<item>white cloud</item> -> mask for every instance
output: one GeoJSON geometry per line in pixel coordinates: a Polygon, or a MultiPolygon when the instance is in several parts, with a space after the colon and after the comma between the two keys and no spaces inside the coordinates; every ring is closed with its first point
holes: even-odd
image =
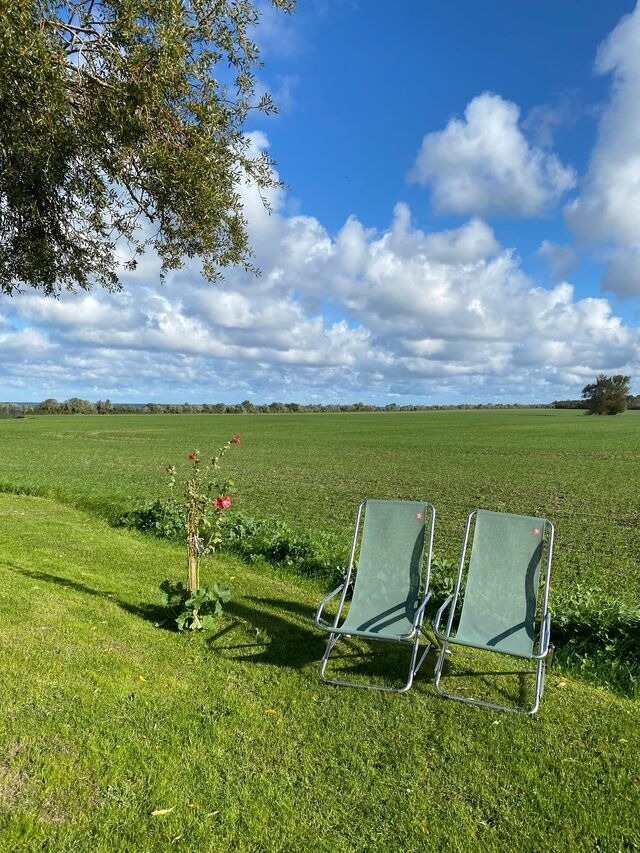
{"type": "Polygon", "coordinates": [[[623,18],[599,48],[596,60],[596,71],[601,74],[613,74],[613,82],[611,98],[600,118],[597,141],[591,157],[588,173],[580,196],[566,207],[566,219],[582,246],[599,245],[613,252],[603,280],[604,286],[622,296],[640,296],[640,276],[636,270],[640,246],[640,3],[633,12],[623,18]]]}
{"type": "Polygon", "coordinates": [[[536,253],[545,261],[548,266],[551,274],[556,282],[563,279],[577,267],[578,263],[578,258],[573,248],[569,245],[560,245],[548,240],[543,240],[536,253]]]}
{"type": "MultiPolygon", "coordinates": [[[[245,398],[335,402],[355,399],[442,402],[473,400],[548,400],[577,394],[586,381],[600,371],[636,374],[640,371],[640,332],[615,317],[606,299],[577,299],[572,286],[562,281],[552,288],[541,287],[523,272],[517,255],[499,244],[489,224],[477,217],[454,229],[426,233],[412,224],[409,206],[397,204],[389,227],[380,233],[366,228],[352,215],[333,238],[314,216],[286,216],[283,190],[272,192],[273,214],[265,212],[253,187],[241,187],[261,276],[257,279],[237,269],[227,270],[225,283],[214,287],[202,281],[197,261],[190,261],[160,286],[153,258],[144,258],[145,276],[130,273],[123,293],[95,292],[49,300],[34,293],[11,299],[0,296],[0,359],[3,369],[0,396],[17,399],[81,396],[119,400],[238,401],[245,398]]],[[[255,148],[268,144],[262,135],[252,137],[255,148]]]]}
{"type": "Polygon", "coordinates": [[[474,98],[466,107],[464,119],[452,118],[443,130],[427,134],[423,139],[421,148],[409,177],[412,181],[431,188],[433,204],[437,211],[461,214],[535,216],[543,214],[548,207],[576,183],[573,170],[563,165],[557,156],[529,143],[519,125],[519,109],[514,103],[504,100],[498,95],[486,92],[474,98]]]}

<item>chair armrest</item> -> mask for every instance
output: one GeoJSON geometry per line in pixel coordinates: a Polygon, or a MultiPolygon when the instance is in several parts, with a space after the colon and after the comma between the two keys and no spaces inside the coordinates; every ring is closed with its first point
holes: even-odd
{"type": "Polygon", "coordinates": [[[315,614],[314,621],[315,626],[324,630],[331,630],[332,627],[336,627],[335,623],[333,626],[321,620],[322,611],[325,605],[334,597],[344,589],[345,584],[343,583],[327,595],[320,603],[315,614]]]}
{"type": "Polygon", "coordinates": [[[424,615],[424,611],[431,597],[431,592],[427,592],[421,602],[416,611],[414,615],[413,623],[414,631],[422,621],[424,615]]]}
{"type": "Polygon", "coordinates": [[[537,660],[545,659],[548,654],[550,642],[550,624],[551,616],[550,611],[546,611],[541,622],[541,632],[539,653],[532,655],[531,658],[537,660]]]}
{"type": "Polygon", "coordinates": [[[454,594],[450,594],[438,610],[433,623],[433,630],[436,637],[441,640],[448,640],[449,638],[441,634],[439,630],[440,622],[443,614],[449,605],[450,606],[454,598],[454,594]]]}

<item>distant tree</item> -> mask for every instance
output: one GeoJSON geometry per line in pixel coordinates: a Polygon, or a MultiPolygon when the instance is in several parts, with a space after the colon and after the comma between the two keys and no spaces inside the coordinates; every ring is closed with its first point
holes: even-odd
{"type": "Polygon", "coordinates": [[[60,405],[55,398],[47,398],[39,404],[36,408],[36,412],[44,414],[53,414],[59,412],[60,405]]]}
{"type": "Polygon", "coordinates": [[[622,375],[607,376],[603,374],[597,377],[596,382],[586,385],[582,390],[582,398],[587,402],[588,410],[592,414],[600,414],[614,415],[626,411],[629,392],[630,377],[622,375]]]}
{"type": "Polygon", "coordinates": [[[95,405],[98,414],[108,414],[113,412],[113,406],[110,399],[107,398],[106,400],[98,400],[95,405]]]}
{"type": "MultiPolygon", "coordinates": [[[[89,289],[95,283],[111,289],[120,289],[121,252],[130,250],[124,267],[133,268],[146,246],[158,252],[164,273],[181,266],[184,257],[201,257],[203,274],[209,281],[219,277],[221,267],[238,264],[250,269],[246,224],[238,184],[248,176],[261,191],[277,185],[268,156],[252,152],[243,128],[249,111],[274,112],[271,96],[259,93],[254,73],[260,66],[258,49],[250,35],[259,22],[262,2],[245,0],[5,0],[0,6],[0,292],[14,293],[26,284],[50,296],[66,290],[89,289]]],[[[296,0],[270,0],[273,5],[290,12],[296,0]]]]}
{"type": "Polygon", "coordinates": [[[60,404],[58,411],[65,414],[96,414],[96,409],[94,404],[89,401],[80,398],[72,397],[60,404]]]}

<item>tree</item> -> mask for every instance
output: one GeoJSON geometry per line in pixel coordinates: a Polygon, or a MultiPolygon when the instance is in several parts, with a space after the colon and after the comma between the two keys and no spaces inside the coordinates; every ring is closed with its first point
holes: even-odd
{"type": "MultiPolygon", "coordinates": [[[[221,268],[235,263],[252,270],[239,189],[241,180],[252,180],[262,191],[276,185],[267,155],[253,155],[243,129],[250,110],[275,111],[269,95],[256,96],[255,70],[260,66],[258,49],[249,34],[259,22],[258,3],[245,0],[4,0],[0,3],[0,292],[13,294],[26,284],[52,296],[63,290],[89,289],[95,282],[109,289],[121,289],[118,265],[134,269],[137,257],[149,246],[159,254],[163,272],[180,267],[185,257],[201,257],[203,274],[211,281],[219,277],[221,268]]],[[[296,0],[271,0],[273,5],[290,12],[296,0]]]]}
{"type": "Polygon", "coordinates": [[[53,414],[59,411],[60,405],[55,398],[48,398],[43,401],[36,407],[36,411],[45,414],[53,414]]]}
{"type": "Polygon", "coordinates": [[[627,400],[629,393],[630,376],[616,375],[609,377],[602,374],[597,377],[596,382],[585,386],[582,390],[582,398],[586,400],[589,413],[594,414],[600,414],[614,415],[625,411],[627,407],[627,400]]]}
{"type": "Polygon", "coordinates": [[[98,400],[95,405],[96,411],[100,414],[108,414],[113,412],[113,405],[110,399],[108,398],[105,400],[98,400]]]}

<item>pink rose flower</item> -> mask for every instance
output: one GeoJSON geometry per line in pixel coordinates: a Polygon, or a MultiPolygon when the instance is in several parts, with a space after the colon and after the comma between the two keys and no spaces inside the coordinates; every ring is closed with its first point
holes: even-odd
{"type": "Polygon", "coordinates": [[[235,434],[231,442],[238,445],[241,444],[241,437],[239,433],[238,433],[236,434],[235,434]]]}
{"type": "Polygon", "coordinates": [[[214,508],[220,510],[224,509],[228,509],[232,504],[232,500],[230,496],[223,496],[215,499],[213,503],[214,508]]]}

